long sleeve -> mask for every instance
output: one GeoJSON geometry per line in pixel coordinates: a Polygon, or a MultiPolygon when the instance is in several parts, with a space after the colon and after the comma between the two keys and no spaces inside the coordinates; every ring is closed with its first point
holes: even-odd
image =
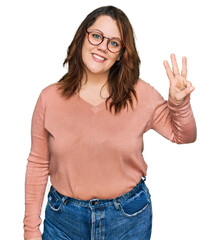
{"type": "Polygon", "coordinates": [[[152,118],[151,127],[153,129],[163,136],[168,139],[172,142],[179,144],[190,143],[195,142],[197,134],[196,125],[192,110],[190,103],[190,95],[187,95],[184,100],[181,104],[177,105],[169,98],[167,102],[164,98],[151,86],[151,97],[152,103],[155,108],[152,118]]]}
{"type": "Polygon", "coordinates": [[[23,222],[24,224],[24,238],[31,238],[40,237],[41,233],[39,227],[42,221],[40,217],[42,205],[47,183],[48,179],[49,171],[49,160],[48,137],[48,133],[44,127],[44,119],[45,107],[43,101],[43,92],[41,92],[36,103],[32,118],[31,129],[31,149],[27,160],[28,160],[26,168],[25,185],[25,214],[23,222]]]}

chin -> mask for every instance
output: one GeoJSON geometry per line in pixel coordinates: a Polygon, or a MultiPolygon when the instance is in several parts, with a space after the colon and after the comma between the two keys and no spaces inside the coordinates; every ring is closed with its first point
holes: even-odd
{"type": "Polygon", "coordinates": [[[109,71],[88,71],[88,73],[100,75],[106,75],[107,74],[108,76],[109,71]]]}
{"type": "Polygon", "coordinates": [[[109,72],[109,70],[102,69],[93,67],[88,67],[90,68],[87,67],[86,69],[88,73],[97,74],[105,74],[109,72]]]}

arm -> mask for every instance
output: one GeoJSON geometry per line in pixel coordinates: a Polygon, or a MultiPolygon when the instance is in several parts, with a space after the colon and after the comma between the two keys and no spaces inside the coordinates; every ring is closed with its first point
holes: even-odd
{"type": "Polygon", "coordinates": [[[166,138],[172,142],[179,144],[190,143],[194,142],[196,139],[196,125],[190,103],[190,95],[187,95],[182,103],[178,105],[176,104],[169,97],[168,101],[164,100],[162,96],[152,87],[151,92],[153,94],[151,98],[155,105],[154,113],[152,118],[151,127],[153,129],[166,138]]]}
{"type": "Polygon", "coordinates": [[[31,150],[28,157],[28,162],[26,167],[25,186],[25,214],[23,222],[24,224],[24,239],[33,239],[37,238],[41,239],[41,233],[39,227],[42,221],[40,217],[43,200],[48,179],[49,171],[49,160],[48,137],[48,133],[44,127],[44,113],[45,109],[43,101],[43,92],[41,92],[36,104],[33,114],[32,118],[31,131],[31,150]]]}
{"type": "Polygon", "coordinates": [[[195,141],[197,133],[195,120],[193,115],[190,103],[190,95],[194,89],[194,88],[190,82],[186,80],[187,72],[187,64],[185,56],[182,59],[182,71],[180,76],[175,56],[174,54],[171,54],[171,58],[173,70],[172,72],[169,65],[167,61],[164,61],[164,65],[166,70],[167,75],[170,81],[169,98],[166,102],[159,93],[152,87],[151,90],[151,98],[155,107],[154,113],[152,119],[152,123],[151,128],[152,128],[171,141],[179,144],[186,143],[190,143],[195,141]]]}

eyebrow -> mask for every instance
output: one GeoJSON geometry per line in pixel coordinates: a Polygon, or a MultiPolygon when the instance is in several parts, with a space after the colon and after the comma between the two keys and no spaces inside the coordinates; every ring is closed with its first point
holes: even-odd
{"type": "MultiPolygon", "coordinates": [[[[92,29],[98,31],[101,33],[102,33],[103,37],[104,35],[104,34],[101,30],[97,29],[92,29]]],[[[111,40],[111,38],[120,39],[118,40],[123,41],[118,37],[109,37],[111,40]]]]}

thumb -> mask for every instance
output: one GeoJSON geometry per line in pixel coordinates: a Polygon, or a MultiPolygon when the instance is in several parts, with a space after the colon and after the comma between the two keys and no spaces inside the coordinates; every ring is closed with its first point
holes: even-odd
{"type": "Polygon", "coordinates": [[[181,92],[181,98],[183,98],[189,94],[191,94],[195,89],[196,88],[189,83],[187,83],[187,87],[181,92]]]}

